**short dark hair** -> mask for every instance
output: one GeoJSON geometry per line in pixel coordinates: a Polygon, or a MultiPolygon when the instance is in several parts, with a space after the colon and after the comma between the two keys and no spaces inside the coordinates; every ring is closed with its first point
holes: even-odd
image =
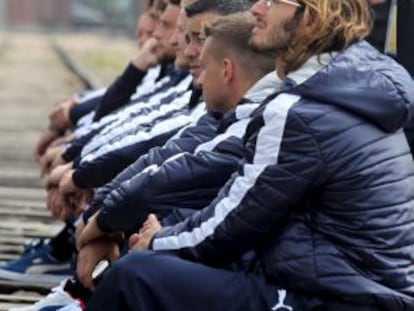
{"type": "Polygon", "coordinates": [[[181,2],[181,0],[169,0],[169,4],[177,6],[180,6],[181,2]]]}
{"type": "Polygon", "coordinates": [[[219,58],[223,57],[228,51],[232,51],[233,59],[240,67],[244,76],[258,81],[261,77],[275,69],[275,63],[276,55],[271,53],[264,53],[256,51],[249,43],[252,31],[256,23],[252,15],[248,12],[241,12],[219,17],[203,25],[203,32],[206,38],[212,38],[218,44],[215,48],[213,53],[219,58]]]}
{"type": "Polygon", "coordinates": [[[250,10],[251,2],[248,0],[198,0],[193,3],[185,7],[185,10],[188,17],[191,17],[195,15],[207,12],[215,12],[221,15],[228,15],[234,13],[250,10]]]}

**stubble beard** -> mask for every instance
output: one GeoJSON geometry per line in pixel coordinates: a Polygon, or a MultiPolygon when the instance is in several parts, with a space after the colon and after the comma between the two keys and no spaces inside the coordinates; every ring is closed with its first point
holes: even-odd
{"type": "Polygon", "coordinates": [[[290,20],[281,25],[279,29],[275,30],[272,29],[267,31],[265,38],[261,41],[259,40],[255,40],[254,34],[250,37],[249,44],[256,52],[273,53],[277,55],[280,55],[285,52],[288,48],[292,38],[295,29],[297,24],[295,20],[290,20]]]}
{"type": "Polygon", "coordinates": [[[164,50],[163,52],[158,55],[157,53],[157,59],[158,63],[167,63],[171,62],[175,60],[175,53],[173,52],[164,50]]]}

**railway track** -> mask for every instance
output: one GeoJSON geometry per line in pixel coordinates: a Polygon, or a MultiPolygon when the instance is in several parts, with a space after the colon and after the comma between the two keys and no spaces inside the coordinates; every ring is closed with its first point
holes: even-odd
{"type": "MultiPolygon", "coordinates": [[[[53,48],[48,37],[40,34],[24,34],[15,33],[7,36],[7,40],[0,42],[0,191],[0,263],[18,257],[22,252],[25,241],[33,237],[51,237],[63,225],[52,219],[45,207],[45,195],[37,166],[31,155],[38,136],[47,124],[47,114],[53,105],[75,91],[83,89],[85,85],[84,77],[80,78],[75,75],[64,65],[62,60],[53,48]]],[[[0,279],[0,311],[7,310],[12,307],[32,304],[48,292],[50,288],[34,285],[28,286],[20,283],[0,279]]]]}
{"type": "MultiPolygon", "coordinates": [[[[34,161],[32,155],[36,141],[48,124],[47,116],[53,105],[74,92],[108,83],[119,73],[135,51],[135,43],[127,39],[110,36],[88,34],[66,35],[62,37],[56,37],[52,40],[50,36],[42,34],[28,34],[15,32],[6,34],[0,32],[0,241],[0,263],[19,257],[24,249],[24,243],[31,238],[52,237],[63,225],[50,217],[45,207],[45,194],[37,165],[34,161]],[[102,58],[106,60],[110,59],[114,61],[97,66],[102,58]],[[89,72],[86,68],[92,71],[93,75],[89,72]]],[[[0,311],[16,306],[30,305],[49,292],[50,288],[34,284],[29,285],[0,279],[0,311]]]]}

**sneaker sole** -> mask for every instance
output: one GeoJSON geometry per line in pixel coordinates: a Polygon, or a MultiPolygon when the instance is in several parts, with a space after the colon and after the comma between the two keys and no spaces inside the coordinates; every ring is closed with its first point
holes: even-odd
{"type": "Polygon", "coordinates": [[[2,270],[0,268],[0,279],[16,281],[25,285],[30,286],[36,286],[53,287],[59,284],[61,281],[70,276],[71,275],[41,275],[27,274],[21,273],[2,270]]]}

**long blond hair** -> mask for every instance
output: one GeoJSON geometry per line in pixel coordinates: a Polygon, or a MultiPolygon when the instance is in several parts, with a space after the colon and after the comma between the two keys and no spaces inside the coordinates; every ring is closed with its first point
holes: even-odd
{"type": "Polygon", "coordinates": [[[286,74],[297,69],[305,63],[307,59],[314,55],[319,55],[324,52],[339,51],[344,49],[352,43],[364,39],[371,32],[372,26],[372,19],[370,7],[366,0],[302,0],[298,2],[304,7],[299,10],[296,17],[297,21],[297,26],[294,31],[291,43],[282,57],[285,75],[286,74]]]}

